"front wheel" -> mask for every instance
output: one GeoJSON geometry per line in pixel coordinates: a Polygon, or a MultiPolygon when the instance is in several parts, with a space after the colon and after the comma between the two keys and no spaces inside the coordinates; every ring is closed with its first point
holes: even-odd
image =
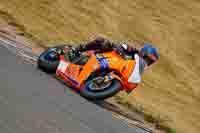
{"type": "Polygon", "coordinates": [[[121,84],[119,80],[115,79],[112,80],[105,83],[95,83],[94,79],[92,80],[88,80],[85,84],[84,89],[83,87],[80,91],[80,94],[84,97],[90,100],[103,100],[113,96],[119,92],[121,87],[121,84]]]}

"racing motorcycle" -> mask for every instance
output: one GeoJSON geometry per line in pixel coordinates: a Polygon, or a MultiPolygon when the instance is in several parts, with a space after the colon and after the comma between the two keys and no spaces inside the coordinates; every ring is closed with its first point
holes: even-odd
{"type": "Polygon", "coordinates": [[[130,93],[135,87],[136,89],[137,83],[132,83],[134,71],[133,71],[135,67],[136,61],[132,59],[126,59],[117,52],[113,50],[113,51],[102,52],[94,51],[88,51],[80,53],[80,56],[74,58],[73,47],[69,45],[59,46],[50,48],[45,51],[39,56],[38,61],[38,67],[44,71],[50,73],[55,73],[59,78],[61,80],[68,86],[77,90],[84,97],[90,100],[102,100],[113,96],[119,92],[124,90],[130,93]]]}

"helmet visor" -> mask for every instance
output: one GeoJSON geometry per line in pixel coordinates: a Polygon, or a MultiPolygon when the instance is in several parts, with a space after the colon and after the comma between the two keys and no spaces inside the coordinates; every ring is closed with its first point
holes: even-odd
{"type": "Polygon", "coordinates": [[[149,66],[156,62],[157,58],[155,56],[151,55],[147,56],[142,57],[144,58],[144,59],[147,64],[147,66],[149,66]]]}

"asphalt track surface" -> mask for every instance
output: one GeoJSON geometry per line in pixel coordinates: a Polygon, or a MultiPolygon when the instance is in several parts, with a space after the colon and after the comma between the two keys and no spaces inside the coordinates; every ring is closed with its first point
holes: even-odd
{"type": "Polygon", "coordinates": [[[17,56],[6,48],[0,44],[0,133],[144,133],[146,132],[138,128],[134,128],[127,125],[127,124],[112,116],[112,113],[100,107],[95,104],[88,101],[77,94],[55,79],[51,76],[44,73],[39,70],[32,64],[24,60],[19,56],[17,56]]]}

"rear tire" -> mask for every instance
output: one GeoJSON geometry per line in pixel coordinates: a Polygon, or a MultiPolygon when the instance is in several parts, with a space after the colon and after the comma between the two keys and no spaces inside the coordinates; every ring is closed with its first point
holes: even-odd
{"type": "MultiPolygon", "coordinates": [[[[37,64],[38,64],[38,68],[39,68],[44,71],[48,73],[55,73],[57,68],[59,64],[59,58],[55,60],[49,60],[46,58],[48,54],[50,54],[52,51],[53,53],[52,48],[50,48],[45,51],[39,56],[37,64]]],[[[58,53],[55,52],[55,54],[58,54],[58,53]]],[[[56,55],[58,56],[60,55],[56,55]]]]}
{"type": "Polygon", "coordinates": [[[113,96],[119,92],[121,87],[121,84],[119,80],[115,79],[113,79],[111,84],[103,90],[101,91],[95,92],[97,91],[92,91],[89,89],[88,89],[90,82],[90,80],[86,81],[84,88],[83,87],[80,91],[80,94],[87,99],[92,100],[103,100],[113,96]]]}
{"type": "Polygon", "coordinates": [[[53,47],[46,50],[39,56],[37,64],[38,64],[38,68],[39,68],[48,73],[55,73],[59,64],[60,61],[59,58],[60,55],[58,51],[68,47],[69,48],[73,47],[70,45],[57,44],[58,46],[53,47]],[[51,51],[55,51],[55,55],[56,53],[58,57],[57,59],[52,61],[53,60],[50,60],[46,59],[46,57],[49,53],[51,51]]]}

